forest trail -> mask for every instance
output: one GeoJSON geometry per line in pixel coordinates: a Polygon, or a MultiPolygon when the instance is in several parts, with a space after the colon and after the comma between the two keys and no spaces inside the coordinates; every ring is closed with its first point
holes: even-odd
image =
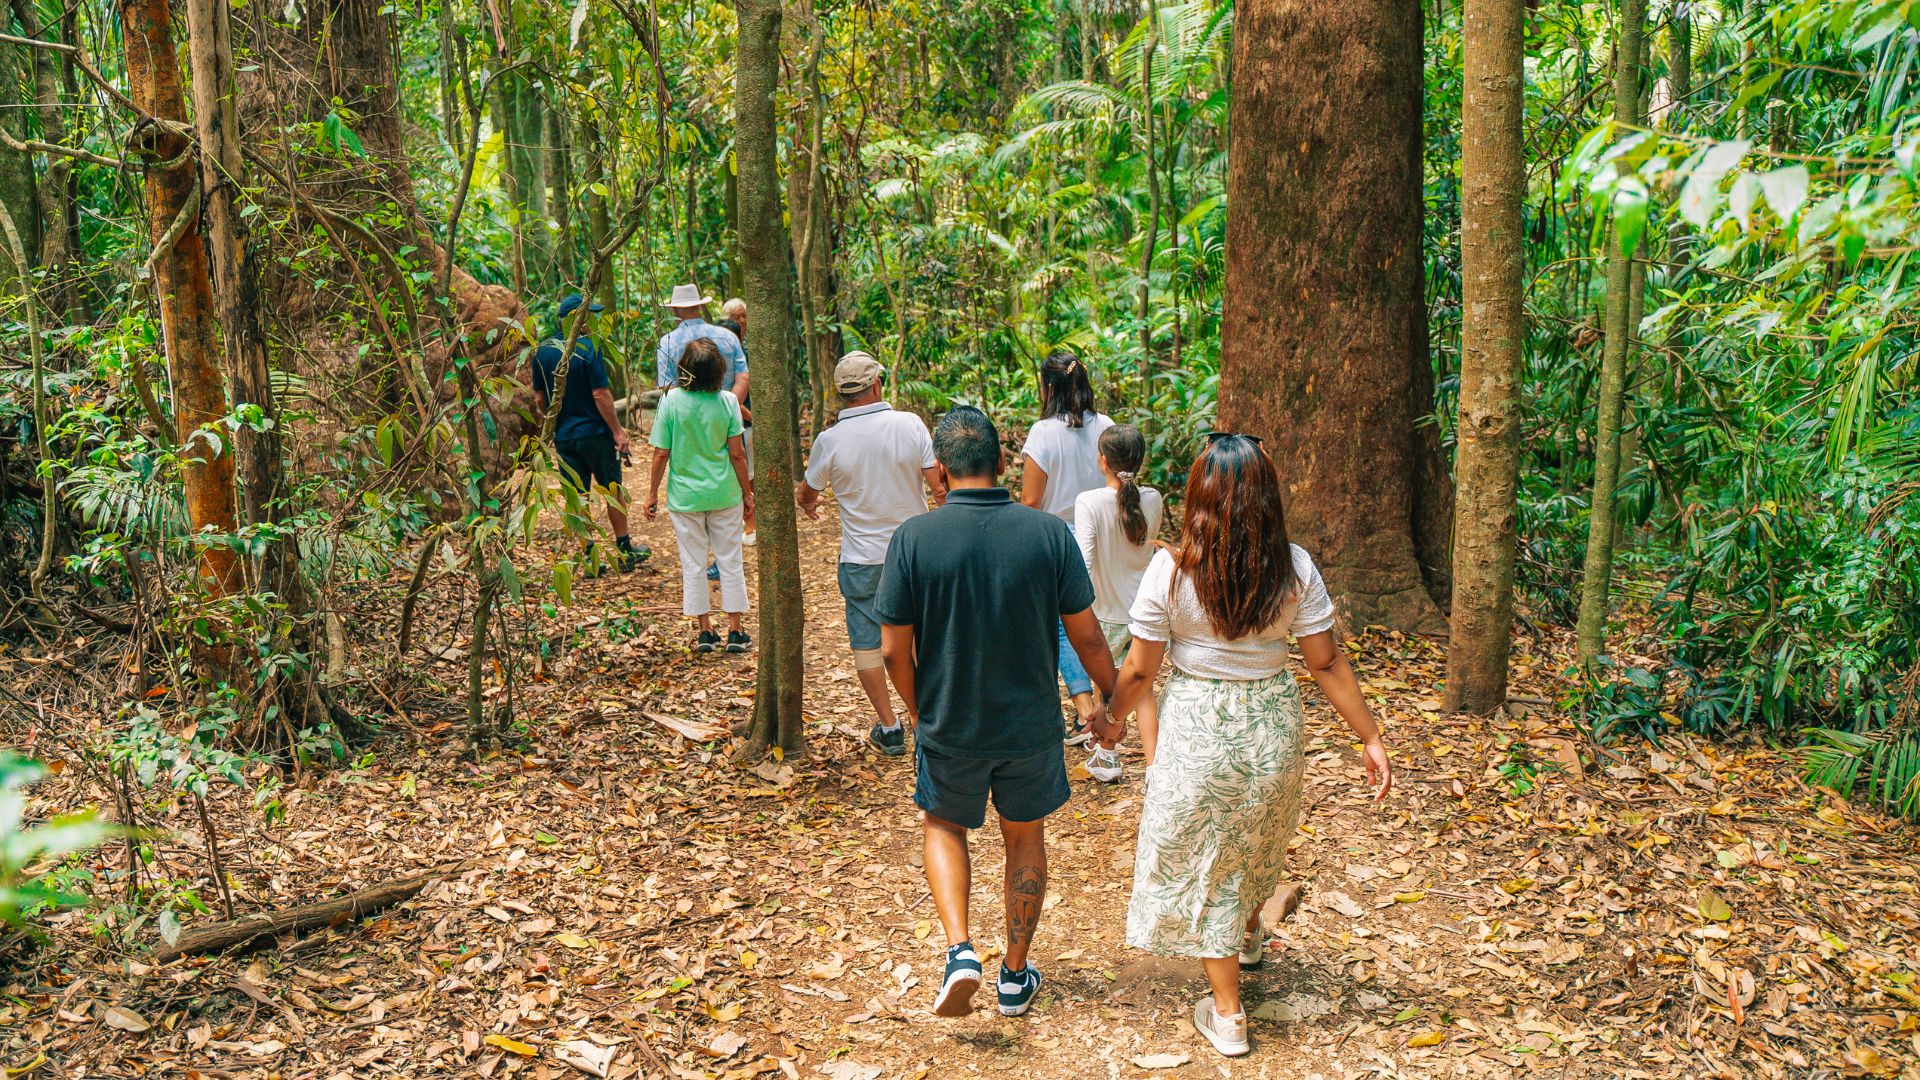
{"type": "MultiPolygon", "coordinates": [[[[1400,776],[1386,805],[1370,807],[1345,730],[1310,690],[1308,808],[1291,860],[1308,895],[1247,990],[1256,1048],[1239,1061],[1215,1057],[1184,1020],[1204,985],[1194,965],[1163,962],[1121,947],[1141,768],[1111,788],[1082,779],[1050,830],[1051,887],[1034,954],[1048,981],[1029,1017],[1001,1019],[985,991],[972,1018],[939,1021],[927,1009],[944,947],[920,869],[911,759],[881,759],[863,745],[867,709],[852,675],[835,587],[836,523],[802,523],[808,623],[810,758],[743,770],[662,722],[727,725],[745,721],[754,657],[695,657],[684,650],[670,532],[664,517],[637,530],[655,548],[651,571],[587,581],[551,624],[548,680],[521,689],[525,744],[477,765],[465,760],[458,697],[405,703],[414,723],[367,761],[285,794],[286,824],[266,827],[255,809],[225,804],[219,826],[242,908],[278,908],[466,859],[464,870],[377,917],[241,956],[154,965],[88,938],[86,911],[54,917],[55,941],[0,1000],[5,1066],[18,1069],[44,1054],[49,1076],[380,1077],[593,1075],[703,1077],[1226,1077],[1479,1076],[1538,1069],[1556,1076],[1786,1075],[1824,1066],[1852,1074],[1920,1076],[1920,990],[1887,977],[1920,952],[1915,834],[1804,788],[1776,753],[1673,742],[1580,772],[1567,724],[1520,715],[1491,723],[1441,716],[1434,689],[1442,657],[1426,642],[1369,639],[1356,657],[1362,682],[1384,720],[1400,776]]],[[[991,830],[975,838],[974,942],[998,953],[1000,849],[991,830]]],[[[1521,639],[1515,693],[1547,698],[1555,649],[1521,639]]],[[[198,835],[183,817],[160,851],[177,873],[199,866],[198,835]]],[[[451,604],[421,622],[430,645],[446,647],[460,618],[451,604]]]]}

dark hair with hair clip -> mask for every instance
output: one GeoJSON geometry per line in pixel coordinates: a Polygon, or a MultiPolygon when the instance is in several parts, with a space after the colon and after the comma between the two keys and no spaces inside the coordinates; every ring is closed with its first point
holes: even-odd
{"type": "Polygon", "coordinates": [[[1042,420],[1058,416],[1070,429],[1083,426],[1085,415],[1094,412],[1094,396],[1087,368],[1074,353],[1066,350],[1056,350],[1048,356],[1041,366],[1042,420]]]}
{"type": "Polygon", "coordinates": [[[726,371],[726,363],[714,341],[707,338],[696,338],[686,343],[679,364],[679,383],[687,391],[699,393],[715,393],[722,389],[726,371]]]}
{"type": "Polygon", "coordinates": [[[1213,438],[1190,470],[1185,497],[1184,541],[1175,556],[1176,578],[1188,576],[1216,634],[1229,641],[1264,630],[1279,619],[1297,584],[1289,540],[1285,528],[1280,485],[1275,465],[1255,439],[1237,434],[1213,438]]]}
{"type": "Polygon", "coordinates": [[[1104,430],[1098,441],[1099,452],[1121,486],[1117,494],[1122,528],[1129,542],[1137,546],[1147,543],[1147,523],[1142,506],[1138,475],[1144,464],[1146,446],[1143,434],[1132,425],[1116,424],[1104,430]]]}

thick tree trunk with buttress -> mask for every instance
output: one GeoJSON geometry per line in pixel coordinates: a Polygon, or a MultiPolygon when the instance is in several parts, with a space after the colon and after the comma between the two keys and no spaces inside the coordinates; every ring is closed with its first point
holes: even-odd
{"type": "Polygon", "coordinates": [[[1517,534],[1517,493],[1521,379],[1525,345],[1523,200],[1525,193],[1523,113],[1525,0],[1464,0],[1463,197],[1462,224],[1463,344],[1456,465],[1457,486],[1447,702],[1450,709],[1485,714],[1503,705],[1507,696],[1517,534]]]}
{"type": "Polygon", "coordinates": [[[781,0],[736,0],[739,30],[736,66],[736,136],[742,257],[746,270],[745,299],[751,312],[760,313],[749,322],[749,349],[755,360],[753,382],[757,418],[754,486],[757,493],[760,627],[757,693],[746,753],[751,757],[776,744],[788,755],[804,751],[802,696],[804,630],[795,509],[791,498],[795,477],[793,463],[797,433],[791,421],[795,390],[792,359],[789,350],[791,298],[790,262],[777,167],[778,136],[775,99],[780,62],[781,0]]]}
{"type": "MultiPolygon", "coordinates": [[[[1598,392],[1594,476],[1590,500],[1589,529],[1577,625],[1576,659],[1588,666],[1604,651],[1614,548],[1614,502],[1621,466],[1621,426],[1632,325],[1634,262],[1632,250],[1623,248],[1617,233],[1609,234],[1604,337],[1598,392]]],[[[1644,32],[1646,0],[1623,0],[1616,46],[1615,121],[1623,126],[1637,122],[1639,105],[1641,39],[1644,32]]]]}
{"type": "Polygon", "coordinates": [[[1353,626],[1380,625],[1406,631],[1440,632],[1445,626],[1432,589],[1444,579],[1449,487],[1432,429],[1418,422],[1432,410],[1421,247],[1422,32],[1419,6],[1396,0],[1249,0],[1238,7],[1234,47],[1220,428],[1263,435],[1284,483],[1290,535],[1316,559],[1339,606],[1353,626]]]}
{"type": "MultiPolygon", "coordinates": [[[[144,185],[152,241],[153,293],[159,305],[175,405],[175,427],[182,441],[184,491],[190,529],[196,534],[232,535],[237,527],[235,459],[220,421],[228,412],[205,239],[200,224],[200,197],[196,163],[183,132],[171,126],[144,128],[138,151],[148,166],[144,185]]],[[[187,116],[168,0],[121,0],[129,96],[141,110],[170,125],[186,125],[187,116]]],[[[219,538],[198,544],[199,584],[212,596],[228,595],[240,586],[235,551],[219,538]]]]}

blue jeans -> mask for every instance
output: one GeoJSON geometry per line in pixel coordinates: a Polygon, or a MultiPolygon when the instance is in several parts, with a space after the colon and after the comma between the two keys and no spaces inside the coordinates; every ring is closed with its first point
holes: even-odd
{"type": "Polygon", "coordinates": [[[1058,671],[1068,690],[1070,696],[1092,693],[1093,688],[1092,681],[1069,641],[1062,621],[1058,625],[1058,671]]]}

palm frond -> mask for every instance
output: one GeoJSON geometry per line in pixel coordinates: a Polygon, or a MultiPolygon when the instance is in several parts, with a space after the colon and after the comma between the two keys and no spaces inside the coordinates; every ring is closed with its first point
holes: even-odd
{"type": "Polygon", "coordinates": [[[1920,728],[1909,726],[1863,733],[1821,728],[1808,732],[1811,742],[1800,750],[1809,782],[1826,787],[1850,799],[1860,790],[1885,813],[1920,821],[1920,728]]]}

